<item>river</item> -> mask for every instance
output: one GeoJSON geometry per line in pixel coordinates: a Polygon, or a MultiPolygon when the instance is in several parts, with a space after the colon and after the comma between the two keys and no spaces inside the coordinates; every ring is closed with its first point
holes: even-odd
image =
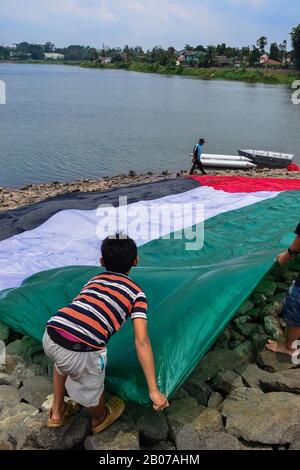
{"type": "Polygon", "coordinates": [[[7,105],[0,105],[0,186],[13,186],[50,181],[65,181],[82,177],[93,178],[132,171],[181,170],[190,166],[190,153],[198,137],[204,137],[207,142],[206,152],[211,153],[236,154],[238,148],[255,148],[295,153],[296,161],[300,162],[300,106],[293,105],[291,99],[292,90],[284,86],[222,81],[206,81],[184,77],[137,73],[118,70],[99,70],[59,65],[2,64],[0,66],[0,80],[5,80],[7,91],[7,105]]]}

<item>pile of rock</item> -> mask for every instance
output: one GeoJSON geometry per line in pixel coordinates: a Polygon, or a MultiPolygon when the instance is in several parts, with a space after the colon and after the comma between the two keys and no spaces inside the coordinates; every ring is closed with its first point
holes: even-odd
{"type": "Polygon", "coordinates": [[[68,449],[81,448],[97,450],[132,450],[136,449],[173,450],[192,450],[229,449],[241,450],[262,449],[300,449],[300,433],[298,429],[300,418],[300,371],[289,358],[271,353],[264,348],[268,338],[283,339],[286,327],[280,316],[284,298],[297,273],[292,269],[277,268],[264,279],[250,298],[241,307],[232,322],[172,399],[170,409],[158,414],[149,409],[129,403],[122,418],[109,429],[98,435],[91,435],[89,417],[84,410],[70,419],[64,428],[50,431],[46,426],[47,410],[51,407],[52,395],[51,377],[53,366],[44,355],[40,344],[30,338],[17,335],[4,326],[0,325],[0,338],[7,343],[7,360],[0,373],[0,449],[68,449]]]}

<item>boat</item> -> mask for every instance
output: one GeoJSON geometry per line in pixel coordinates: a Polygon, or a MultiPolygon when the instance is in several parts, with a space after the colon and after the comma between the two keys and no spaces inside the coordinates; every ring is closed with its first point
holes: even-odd
{"type": "Polygon", "coordinates": [[[249,169],[256,168],[256,164],[252,163],[250,159],[246,157],[236,155],[236,156],[227,155],[207,154],[202,154],[201,159],[203,165],[205,169],[210,167],[214,168],[231,169],[249,169]]]}
{"type": "Polygon", "coordinates": [[[241,157],[245,157],[249,159],[253,163],[260,167],[275,168],[286,168],[293,162],[294,156],[293,154],[275,152],[271,151],[253,150],[238,150],[238,152],[241,157]]]}

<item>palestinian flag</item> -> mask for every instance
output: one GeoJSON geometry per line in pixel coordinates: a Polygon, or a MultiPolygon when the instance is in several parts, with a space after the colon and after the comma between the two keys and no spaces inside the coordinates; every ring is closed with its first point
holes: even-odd
{"type": "MultiPolygon", "coordinates": [[[[300,201],[300,180],[260,179],[241,177],[204,176],[171,180],[95,193],[72,193],[53,198],[35,205],[0,213],[0,320],[15,330],[41,340],[47,319],[58,309],[69,303],[91,277],[99,273],[98,261],[101,242],[98,205],[110,205],[108,214],[122,222],[125,206],[119,206],[119,196],[127,196],[131,214],[138,214],[137,240],[141,264],[130,274],[142,287],[148,297],[149,307],[149,331],[155,355],[158,380],[161,390],[170,396],[191,372],[244,302],[273,265],[276,255],[290,243],[295,228],[299,221],[298,205],[300,201]],[[181,236],[187,228],[190,234],[200,232],[204,227],[204,246],[200,249],[186,249],[187,240],[181,236]],[[171,224],[165,224],[165,210],[169,207],[184,207],[185,217],[174,217],[171,224]],[[204,221],[201,212],[193,209],[204,206],[204,221]],[[154,210],[157,216],[149,220],[149,213],[154,210]]],[[[136,357],[131,324],[127,322],[126,326],[109,342],[107,382],[109,388],[126,399],[141,403],[148,403],[147,386],[136,357]]]]}

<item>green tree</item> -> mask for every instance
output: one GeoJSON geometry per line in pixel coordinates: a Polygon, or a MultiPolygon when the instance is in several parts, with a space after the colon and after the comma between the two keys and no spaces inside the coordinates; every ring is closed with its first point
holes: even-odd
{"type": "Polygon", "coordinates": [[[275,42],[276,43],[272,43],[270,47],[270,59],[277,61],[280,61],[281,59],[281,52],[279,47],[277,43],[275,42]]]}
{"type": "Polygon", "coordinates": [[[284,40],[279,46],[280,51],[281,55],[281,58],[284,63],[286,63],[288,55],[287,52],[287,40],[284,40]]]}
{"type": "Polygon", "coordinates": [[[295,62],[295,66],[297,70],[300,70],[300,24],[292,30],[291,35],[293,50],[293,54],[295,62]]]}
{"type": "Polygon", "coordinates": [[[249,65],[252,66],[253,66],[259,61],[260,57],[260,50],[255,46],[253,46],[251,52],[250,51],[249,61],[249,65]]]}
{"type": "Polygon", "coordinates": [[[210,45],[209,45],[203,59],[202,63],[204,67],[211,67],[214,65],[214,61],[216,53],[216,49],[214,46],[210,45]]]}
{"type": "Polygon", "coordinates": [[[265,49],[268,43],[268,40],[266,36],[263,36],[258,39],[256,44],[258,48],[261,53],[261,54],[265,53],[265,49]]]}

